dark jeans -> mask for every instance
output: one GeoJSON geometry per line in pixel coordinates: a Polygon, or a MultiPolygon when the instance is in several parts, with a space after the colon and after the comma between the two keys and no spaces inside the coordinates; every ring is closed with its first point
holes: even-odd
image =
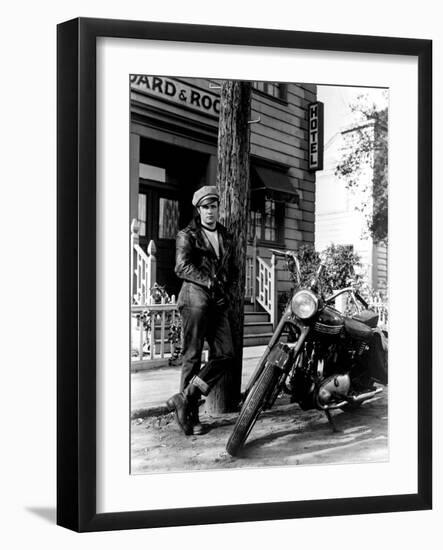
{"type": "Polygon", "coordinates": [[[182,321],[182,350],[183,358],[180,390],[183,391],[192,379],[194,383],[201,391],[206,396],[226,370],[232,366],[233,354],[233,348],[232,337],[226,309],[217,305],[209,290],[189,282],[184,282],[178,298],[178,306],[182,321]],[[209,361],[201,370],[201,356],[205,338],[209,346],[209,361]]]}

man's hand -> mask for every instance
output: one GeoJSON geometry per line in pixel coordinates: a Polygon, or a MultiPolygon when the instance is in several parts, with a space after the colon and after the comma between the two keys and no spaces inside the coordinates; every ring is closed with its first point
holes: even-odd
{"type": "Polygon", "coordinates": [[[211,282],[211,286],[210,289],[212,293],[212,296],[216,303],[219,307],[223,307],[225,305],[226,301],[224,289],[224,287],[217,277],[214,277],[211,282]]]}

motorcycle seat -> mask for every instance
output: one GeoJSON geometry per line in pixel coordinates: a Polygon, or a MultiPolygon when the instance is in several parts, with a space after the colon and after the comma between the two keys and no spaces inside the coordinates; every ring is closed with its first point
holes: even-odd
{"type": "Polygon", "coordinates": [[[371,310],[366,309],[357,314],[352,317],[353,319],[363,323],[371,328],[376,328],[378,324],[379,316],[377,313],[371,310]]]}
{"type": "Polygon", "coordinates": [[[345,318],[344,323],[345,332],[352,338],[368,341],[372,338],[373,333],[371,328],[364,323],[353,318],[345,318]]]}

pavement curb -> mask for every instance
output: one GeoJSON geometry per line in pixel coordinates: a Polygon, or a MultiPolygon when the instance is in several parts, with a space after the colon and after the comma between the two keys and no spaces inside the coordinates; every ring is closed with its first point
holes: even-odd
{"type": "MultiPolygon", "coordinates": [[[[134,368],[131,372],[131,401],[137,408],[132,409],[130,416],[131,420],[142,419],[157,416],[165,416],[171,413],[166,406],[166,401],[172,394],[176,393],[179,382],[181,367],[176,365],[166,366],[161,367],[157,365],[150,368],[134,368]],[[175,380],[173,386],[168,382],[171,380],[175,380]]],[[[265,346],[258,346],[243,349],[243,372],[246,376],[242,382],[242,391],[255,368],[257,363],[265,350],[265,346]]]]}
{"type": "Polygon", "coordinates": [[[132,411],[131,416],[131,420],[142,418],[146,418],[154,416],[161,416],[166,415],[171,413],[166,406],[159,405],[161,406],[155,406],[147,408],[138,409],[134,411],[132,411]]]}

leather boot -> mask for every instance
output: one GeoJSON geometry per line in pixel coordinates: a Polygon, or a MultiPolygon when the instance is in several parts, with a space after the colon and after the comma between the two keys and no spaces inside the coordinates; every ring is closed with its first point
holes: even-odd
{"type": "Polygon", "coordinates": [[[207,429],[205,425],[201,424],[199,417],[199,401],[195,401],[190,405],[189,416],[189,423],[192,425],[193,435],[202,435],[206,433],[207,429]]]}
{"type": "Polygon", "coordinates": [[[178,425],[185,435],[191,435],[193,431],[188,419],[189,413],[189,403],[187,398],[184,392],[181,392],[174,395],[166,401],[166,405],[169,411],[175,411],[175,418],[178,425]]]}
{"type": "Polygon", "coordinates": [[[186,388],[184,392],[188,401],[188,417],[189,423],[192,429],[193,435],[203,435],[206,431],[205,427],[200,423],[199,416],[199,409],[201,393],[200,389],[196,386],[191,382],[186,388]]]}

